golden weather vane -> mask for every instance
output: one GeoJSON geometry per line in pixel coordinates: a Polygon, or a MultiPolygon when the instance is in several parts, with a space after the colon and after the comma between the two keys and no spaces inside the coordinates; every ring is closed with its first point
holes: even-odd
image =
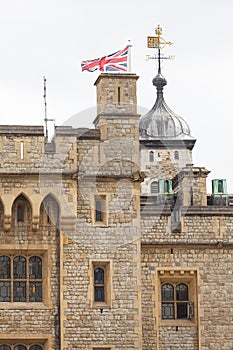
{"type": "Polygon", "coordinates": [[[155,31],[156,36],[148,36],[147,39],[147,47],[150,48],[154,48],[158,49],[158,55],[156,56],[157,55],[152,56],[148,55],[146,57],[147,60],[153,59],[157,59],[158,61],[158,72],[160,75],[161,71],[161,59],[174,59],[174,56],[162,57],[161,56],[161,49],[163,49],[166,45],[170,45],[169,46],[173,44],[172,42],[165,41],[162,37],[162,29],[159,24],[155,31]]]}

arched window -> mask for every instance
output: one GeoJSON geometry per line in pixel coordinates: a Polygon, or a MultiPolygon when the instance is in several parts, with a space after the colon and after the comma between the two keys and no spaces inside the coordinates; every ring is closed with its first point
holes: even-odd
{"type": "Polygon", "coordinates": [[[38,256],[23,256],[19,255],[10,257],[4,255],[0,257],[0,302],[42,302],[42,258],[38,256]]]}
{"type": "Polygon", "coordinates": [[[188,288],[186,284],[178,284],[176,288],[176,298],[177,304],[176,302],[177,310],[177,319],[186,319],[187,317],[187,311],[188,293],[188,288]]]}
{"type": "Polygon", "coordinates": [[[9,279],[10,277],[10,269],[11,271],[10,264],[10,258],[7,256],[0,256],[0,279],[9,279]]]}
{"type": "Polygon", "coordinates": [[[151,151],[149,153],[149,162],[154,162],[154,153],[155,152],[151,151]]]}
{"type": "Polygon", "coordinates": [[[14,297],[13,297],[15,302],[26,302],[26,258],[22,256],[16,256],[13,260],[13,291],[14,297]]]}
{"type": "Polygon", "coordinates": [[[33,256],[29,258],[29,301],[32,302],[38,302],[42,301],[42,260],[39,256],[33,256]]]}
{"type": "Polygon", "coordinates": [[[164,284],[162,287],[162,318],[165,319],[174,319],[174,287],[170,284],[164,284]]]}
{"type": "Polygon", "coordinates": [[[28,226],[31,222],[31,207],[29,202],[24,195],[21,195],[17,197],[13,204],[12,209],[12,216],[13,222],[15,225],[19,225],[20,224],[24,226],[28,226]]]}
{"type": "Polygon", "coordinates": [[[170,284],[163,284],[162,287],[161,291],[162,299],[162,318],[165,319],[187,319],[188,317],[188,308],[189,302],[188,287],[185,283],[181,283],[176,285],[170,284]]]}
{"type": "Polygon", "coordinates": [[[52,195],[49,195],[45,197],[41,205],[40,210],[40,225],[43,226],[48,226],[59,227],[59,212],[60,212],[58,203],[52,195]]]}
{"type": "Polygon", "coordinates": [[[28,350],[42,350],[43,348],[39,345],[34,345],[30,346],[30,349],[28,350]]]}
{"type": "Polygon", "coordinates": [[[174,151],[174,158],[175,160],[179,160],[179,151],[174,151]]]}
{"type": "Polygon", "coordinates": [[[97,302],[104,302],[105,300],[105,292],[104,288],[105,278],[105,272],[103,268],[102,268],[99,267],[94,269],[94,301],[97,302]]]}
{"type": "Polygon", "coordinates": [[[0,345],[0,350],[43,350],[43,347],[40,345],[35,344],[33,345],[24,345],[20,344],[14,345],[10,344],[12,345],[2,344],[4,345],[0,345]]]}
{"type": "Polygon", "coordinates": [[[9,281],[11,277],[11,262],[9,257],[7,256],[0,256],[0,302],[7,302],[11,301],[11,282],[9,281]]]}
{"type": "Polygon", "coordinates": [[[151,193],[158,193],[159,191],[159,186],[158,181],[153,181],[151,184],[151,193]]]}

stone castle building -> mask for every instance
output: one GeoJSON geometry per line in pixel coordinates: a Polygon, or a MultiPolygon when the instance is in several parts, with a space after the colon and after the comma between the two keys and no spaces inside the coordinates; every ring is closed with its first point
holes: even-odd
{"type": "Polygon", "coordinates": [[[56,133],[52,142],[48,143],[42,126],[0,126],[0,135],[0,350],[198,350],[233,350],[233,275],[232,271],[233,225],[233,211],[224,178],[213,180],[213,192],[209,195],[206,191],[207,168],[192,165],[192,152],[195,141],[186,122],[168,107],[162,93],[167,80],[159,73],[152,82],[157,89],[157,99],[151,111],[141,118],[137,113],[136,88],[137,76],[131,73],[123,74],[102,73],[95,82],[97,93],[97,115],[94,121],[95,129],[77,129],[67,126],[56,127],[56,133]]]}

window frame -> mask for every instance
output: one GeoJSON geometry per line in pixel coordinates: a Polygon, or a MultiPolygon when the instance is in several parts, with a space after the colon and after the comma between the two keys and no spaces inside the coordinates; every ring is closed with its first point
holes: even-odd
{"type": "Polygon", "coordinates": [[[8,334],[9,333],[3,333],[5,334],[0,334],[0,345],[6,345],[11,346],[11,350],[14,350],[14,346],[21,345],[26,346],[26,349],[29,350],[34,345],[38,345],[42,347],[42,350],[50,350],[52,347],[52,335],[50,334],[46,334],[38,333],[35,335],[29,335],[28,333],[20,334],[20,336],[16,334],[12,337],[12,333],[8,334]]]}
{"type": "Polygon", "coordinates": [[[157,180],[153,180],[150,185],[150,190],[151,194],[159,194],[159,182],[157,180]]]}
{"type": "Polygon", "coordinates": [[[177,161],[180,159],[180,152],[177,150],[175,150],[174,153],[174,160],[177,161]]]}
{"type": "Polygon", "coordinates": [[[22,254],[6,255],[1,255],[0,253],[0,257],[7,257],[10,261],[10,269],[8,278],[0,278],[0,283],[6,282],[9,283],[10,294],[9,297],[10,300],[3,301],[2,299],[0,302],[2,303],[11,302],[9,303],[22,302],[28,303],[35,302],[43,302],[43,292],[42,288],[43,282],[43,260],[41,256],[37,255],[26,255],[22,254]],[[30,273],[31,269],[31,261],[30,261],[33,257],[39,259],[41,264],[41,278],[32,278],[30,273]],[[34,284],[34,288],[39,282],[41,291],[41,300],[33,301],[32,299],[31,288],[33,287],[32,283],[34,284]],[[18,288],[24,286],[25,290],[25,294],[17,297],[17,294],[15,293],[15,289],[18,284],[18,288]],[[19,264],[24,264],[22,274],[23,275],[17,274],[17,268],[19,264]],[[20,297],[23,300],[15,300],[20,297]],[[16,259],[20,260],[17,263],[16,259]]]}
{"type": "Polygon", "coordinates": [[[112,306],[113,293],[112,292],[112,261],[110,260],[91,260],[90,263],[89,274],[90,280],[89,297],[92,309],[93,308],[101,308],[99,309],[107,308],[111,308],[112,306]],[[99,268],[104,270],[104,284],[101,284],[102,287],[104,287],[104,301],[96,301],[95,298],[95,287],[99,285],[95,283],[95,279],[94,273],[96,269],[98,269],[99,268]]]}
{"type": "Polygon", "coordinates": [[[12,215],[12,225],[13,227],[17,227],[21,226],[30,228],[32,223],[32,207],[30,202],[26,196],[22,193],[17,197],[16,197],[12,205],[12,211],[11,209],[12,215]],[[20,216],[19,213],[19,208],[20,210],[20,216]]]}
{"type": "Polygon", "coordinates": [[[8,342],[5,343],[1,344],[0,345],[0,350],[1,350],[2,345],[3,346],[5,346],[9,347],[9,350],[17,350],[19,349],[15,349],[20,346],[20,347],[24,347],[24,349],[22,349],[22,350],[26,349],[24,350],[34,350],[33,348],[34,346],[38,346],[41,348],[38,350],[44,350],[44,346],[40,344],[36,343],[29,344],[29,345],[21,343],[12,344],[8,344],[8,342]]]}
{"type": "Polygon", "coordinates": [[[161,305],[162,309],[161,314],[163,320],[184,320],[189,319],[191,318],[188,312],[189,306],[191,302],[189,299],[189,284],[186,282],[178,282],[170,281],[169,283],[165,282],[166,283],[161,284],[161,305]],[[186,287],[187,295],[187,299],[179,300],[177,296],[177,290],[179,286],[184,286],[186,287]],[[163,287],[166,286],[170,286],[172,287],[173,295],[171,299],[163,299],[163,287]],[[169,303],[172,307],[173,313],[173,317],[169,318],[164,317],[163,311],[164,309],[163,305],[169,305],[169,303]],[[179,317],[179,306],[182,305],[186,305],[186,317],[179,317]]]}
{"type": "Polygon", "coordinates": [[[155,161],[155,155],[154,151],[150,150],[149,153],[149,163],[154,163],[155,161]]]}
{"type": "Polygon", "coordinates": [[[155,292],[157,296],[156,300],[157,300],[155,309],[158,319],[160,325],[165,326],[196,326],[199,321],[198,307],[199,303],[198,287],[199,283],[199,272],[198,268],[180,267],[158,267],[156,270],[156,282],[155,284],[156,288],[155,292]],[[184,284],[188,286],[189,292],[187,306],[187,310],[190,316],[186,318],[180,318],[164,319],[162,316],[162,285],[166,284],[176,285],[184,284]]]}
{"type": "MultiPolygon", "coordinates": [[[[51,306],[51,287],[49,282],[51,273],[49,266],[49,260],[51,255],[49,246],[43,249],[38,249],[38,246],[26,247],[22,246],[19,252],[19,250],[12,249],[12,245],[3,245],[0,250],[0,256],[7,256],[12,259],[17,256],[22,256],[27,257],[28,261],[30,257],[35,256],[39,256],[42,260],[42,278],[40,279],[42,286],[42,301],[13,301],[13,285],[10,286],[11,290],[11,301],[0,301],[0,309],[26,309],[29,307],[32,309],[36,309],[41,308],[43,309],[51,306]]],[[[13,271],[11,271],[11,278],[13,282],[13,274],[12,276],[13,271]]],[[[37,279],[31,279],[31,281],[37,281],[37,279]]],[[[1,282],[8,279],[2,279],[1,277],[1,282]]],[[[29,291],[29,283],[28,285],[28,293],[29,291]]],[[[29,278],[28,283],[31,282],[29,278]]],[[[11,262],[11,267],[13,264],[11,262]]]]}
{"type": "Polygon", "coordinates": [[[39,341],[37,340],[39,339],[31,340],[23,340],[15,339],[9,340],[9,337],[7,340],[1,339],[0,340],[0,350],[2,346],[8,346],[9,348],[9,350],[14,350],[19,346],[21,346],[25,348],[25,350],[33,350],[34,345],[35,346],[39,346],[41,348],[37,350],[45,350],[47,349],[46,342],[45,340],[39,341]]]}
{"type": "Polygon", "coordinates": [[[108,226],[108,195],[105,193],[95,193],[97,194],[93,194],[91,198],[91,213],[93,226],[97,226],[104,227],[108,226]],[[99,208],[97,208],[97,203],[100,203],[101,209],[99,214],[99,208]],[[100,218],[98,221],[97,217],[100,213],[100,218]]]}

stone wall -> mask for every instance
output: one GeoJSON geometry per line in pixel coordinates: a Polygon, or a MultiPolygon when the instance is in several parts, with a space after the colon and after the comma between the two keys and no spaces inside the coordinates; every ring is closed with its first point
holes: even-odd
{"type": "Polygon", "coordinates": [[[154,246],[142,246],[142,302],[143,348],[148,350],[157,349],[164,350],[168,348],[175,349],[200,349],[204,350],[215,349],[231,349],[232,344],[231,339],[231,306],[233,294],[232,288],[233,278],[231,266],[232,262],[232,246],[221,248],[216,247],[188,245],[184,246],[174,246],[164,247],[158,245],[154,246]],[[176,321],[173,326],[163,326],[158,316],[161,306],[157,299],[156,294],[160,287],[157,276],[157,267],[163,268],[172,267],[177,269],[190,268],[198,268],[197,292],[197,304],[196,317],[198,317],[197,324],[199,324],[199,329],[190,321],[191,327],[179,325],[176,321]]]}

